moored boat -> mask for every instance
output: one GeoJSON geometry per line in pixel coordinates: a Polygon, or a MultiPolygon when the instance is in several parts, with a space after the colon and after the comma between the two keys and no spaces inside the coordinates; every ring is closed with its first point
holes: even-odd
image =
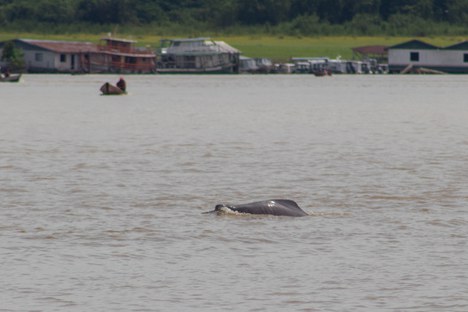
{"type": "Polygon", "coordinates": [[[127,93],[118,87],[109,83],[108,81],[101,86],[100,90],[102,93],[102,95],[122,95],[127,93]]]}
{"type": "Polygon", "coordinates": [[[239,69],[239,59],[240,51],[221,41],[214,41],[209,38],[192,38],[188,39],[182,39],[162,40],[156,72],[161,73],[185,73],[189,74],[204,73],[237,73],[239,69]]]}
{"type": "Polygon", "coordinates": [[[314,71],[313,74],[317,77],[330,76],[332,75],[331,71],[325,69],[321,69],[321,70],[314,71]]]}
{"type": "Polygon", "coordinates": [[[2,75],[0,75],[0,82],[18,82],[20,79],[22,74],[9,74],[8,76],[2,75]]]}

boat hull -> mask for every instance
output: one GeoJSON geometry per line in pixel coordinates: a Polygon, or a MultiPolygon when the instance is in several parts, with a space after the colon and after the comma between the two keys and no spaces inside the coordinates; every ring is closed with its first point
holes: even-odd
{"type": "Polygon", "coordinates": [[[20,80],[21,76],[21,74],[10,74],[8,77],[0,76],[0,82],[18,82],[20,80]]]}
{"type": "Polygon", "coordinates": [[[100,90],[102,93],[102,95],[123,95],[127,93],[116,86],[115,86],[107,82],[101,86],[100,90]]]}

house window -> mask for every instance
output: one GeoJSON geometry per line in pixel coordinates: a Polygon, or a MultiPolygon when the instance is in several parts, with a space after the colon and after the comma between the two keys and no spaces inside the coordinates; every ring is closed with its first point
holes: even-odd
{"type": "Polygon", "coordinates": [[[465,53],[463,56],[463,61],[466,63],[468,63],[468,53],[465,53]]]}
{"type": "Polygon", "coordinates": [[[35,61],[38,62],[42,62],[43,60],[43,54],[41,53],[35,53],[35,61]]]}
{"type": "Polygon", "coordinates": [[[126,63],[129,64],[135,64],[137,63],[137,59],[133,57],[126,57],[125,60],[126,63]]]}
{"type": "Polygon", "coordinates": [[[410,61],[418,62],[419,60],[419,52],[410,52],[410,61]]]}
{"type": "Polygon", "coordinates": [[[66,61],[66,55],[64,54],[60,54],[60,62],[65,63],[66,61]]]}

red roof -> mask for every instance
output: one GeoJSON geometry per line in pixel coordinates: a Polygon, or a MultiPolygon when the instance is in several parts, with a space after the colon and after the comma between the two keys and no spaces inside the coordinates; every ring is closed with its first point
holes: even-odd
{"type": "Polygon", "coordinates": [[[119,42],[126,43],[136,43],[136,41],[127,39],[115,38],[105,37],[107,38],[103,38],[100,40],[107,41],[119,42]]]}
{"type": "Polygon", "coordinates": [[[19,39],[22,41],[31,45],[34,45],[42,48],[48,50],[60,53],[67,53],[88,52],[98,52],[98,46],[90,42],[77,42],[57,41],[39,40],[23,39],[19,39]]]}
{"type": "Polygon", "coordinates": [[[367,46],[352,48],[353,52],[361,53],[362,54],[366,54],[383,55],[387,54],[387,46],[379,45],[374,45],[372,46],[367,46]]]}

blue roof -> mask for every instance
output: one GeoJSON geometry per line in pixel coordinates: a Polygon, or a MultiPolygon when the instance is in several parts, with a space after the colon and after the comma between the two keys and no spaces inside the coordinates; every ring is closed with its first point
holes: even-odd
{"type": "Polygon", "coordinates": [[[403,43],[392,46],[387,49],[424,49],[429,50],[436,49],[440,49],[440,47],[418,40],[414,39],[416,40],[411,40],[403,43]]]}
{"type": "Polygon", "coordinates": [[[468,50],[468,41],[464,41],[447,47],[444,49],[451,50],[468,50]]]}

